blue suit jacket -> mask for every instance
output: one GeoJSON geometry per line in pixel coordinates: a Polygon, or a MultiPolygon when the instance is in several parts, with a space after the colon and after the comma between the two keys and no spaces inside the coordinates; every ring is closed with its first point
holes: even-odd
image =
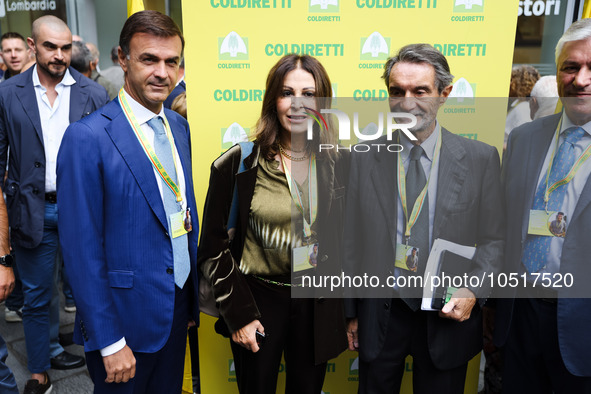
{"type": "MultiPolygon", "coordinates": [[[[59,153],[57,167],[60,240],[67,272],[77,305],[75,339],[79,344],[83,338],[86,352],[101,349],[124,337],[132,351],[152,353],[162,348],[169,336],[173,319],[175,291],[172,248],[165,211],[152,165],[140,145],[120,107],[117,98],[100,110],[67,128],[59,153]]],[[[198,318],[196,257],[198,240],[198,224],[192,179],[189,128],[185,119],[171,111],[165,110],[181,160],[185,176],[187,203],[193,213],[193,231],[188,235],[191,273],[185,287],[195,291],[190,296],[194,301],[193,315],[198,318]]]]}
{"type": "MultiPolygon", "coordinates": [[[[4,188],[11,229],[11,241],[22,247],[31,248],[38,246],[43,236],[44,213],[45,173],[46,162],[42,131],[36,96],[32,80],[33,66],[30,69],[0,84],[0,174],[6,167],[8,149],[10,146],[10,160],[7,179],[4,188]]],[[[110,101],[108,95],[104,88],[71,68],[69,70],[76,83],[71,86],[69,119],[72,123],[93,112],[110,101]]]]}
{"type": "MultiPolygon", "coordinates": [[[[588,359],[591,352],[591,301],[589,291],[591,244],[588,237],[591,232],[591,180],[587,180],[569,223],[562,250],[560,272],[573,274],[575,286],[569,289],[565,287],[559,290],[559,297],[557,310],[558,338],[561,355],[566,367],[572,374],[579,376],[591,376],[591,364],[588,359]]],[[[557,114],[535,120],[520,127],[511,132],[503,162],[502,175],[505,195],[507,224],[505,259],[505,272],[519,272],[523,246],[526,240],[529,217],[529,211],[532,207],[539,174],[561,115],[557,114]]],[[[502,346],[505,342],[510,328],[513,311],[513,298],[498,299],[495,332],[495,343],[502,346]]]]}

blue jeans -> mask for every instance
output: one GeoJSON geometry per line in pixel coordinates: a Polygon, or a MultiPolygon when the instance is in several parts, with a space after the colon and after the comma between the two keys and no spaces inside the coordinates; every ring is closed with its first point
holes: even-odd
{"type": "Polygon", "coordinates": [[[59,343],[58,337],[59,331],[59,298],[57,288],[57,283],[59,269],[56,264],[56,255],[58,248],[57,205],[47,202],[45,204],[44,231],[42,241],[37,247],[30,249],[15,245],[14,249],[17,256],[25,301],[23,309],[23,323],[28,361],[28,370],[33,373],[42,373],[50,368],[50,359],[60,354],[64,350],[59,343]]]}
{"type": "Polygon", "coordinates": [[[74,300],[72,291],[67,276],[63,262],[63,257],[60,249],[59,248],[56,258],[56,263],[60,271],[60,275],[62,283],[62,291],[65,298],[65,302],[66,306],[74,304],[74,300]]]}
{"type": "Polygon", "coordinates": [[[5,363],[8,355],[6,345],[2,337],[0,335],[0,393],[7,394],[19,394],[15,378],[12,372],[5,363]]]}
{"type": "Polygon", "coordinates": [[[15,285],[14,289],[7,298],[5,302],[5,305],[9,310],[14,311],[20,310],[24,304],[24,297],[22,288],[22,284],[20,278],[16,261],[16,255],[14,255],[15,261],[13,265],[13,269],[15,277],[15,285]]]}

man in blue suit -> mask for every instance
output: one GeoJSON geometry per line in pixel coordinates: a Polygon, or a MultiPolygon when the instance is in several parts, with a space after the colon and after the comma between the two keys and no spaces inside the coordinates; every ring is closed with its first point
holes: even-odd
{"type": "Polygon", "coordinates": [[[503,393],[591,393],[591,295],[589,291],[591,244],[589,240],[591,229],[591,160],[587,160],[591,145],[591,19],[584,19],[572,24],[559,41],[556,48],[557,80],[558,89],[564,109],[563,113],[541,118],[521,126],[510,133],[502,173],[505,192],[507,227],[505,256],[507,272],[519,274],[519,278],[526,278],[527,288],[514,289],[509,299],[498,299],[494,343],[505,346],[503,393]],[[547,225],[561,214],[566,218],[566,234],[552,234],[547,225]],[[572,275],[573,286],[569,287],[568,275],[572,275]]]}
{"type": "Polygon", "coordinates": [[[162,107],[162,103],[174,88],[184,45],[182,34],[171,18],[154,11],[143,11],[134,14],[126,21],[120,36],[119,61],[125,73],[125,85],[118,97],[100,110],[69,127],[65,134],[58,158],[58,193],[60,237],[66,269],[77,305],[77,317],[74,340],[85,345],[88,369],[97,393],[181,393],[187,326],[190,319],[198,318],[196,257],[198,240],[196,209],[192,183],[189,128],[184,118],[162,107]]]}
{"type": "Polygon", "coordinates": [[[89,114],[109,101],[105,89],[69,67],[71,51],[71,32],[63,21],[53,16],[43,16],[32,23],[32,36],[27,41],[36,58],[36,65],[25,72],[15,76],[0,84],[0,168],[6,168],[7,156],[10,149],[8,173],[3,189],[6,197],[13,248],[17,256],[25,300],[23,319],[29,369],[32,375],[24,392],[46,392],[52,387],[46,372],[50,367],[57,369],[75,368],[84,365],[84,359],[65,352],[58,342],[59,318],[59,298],[55,296],[58,270],[55,261],[58,245],[57,208],[56,201],[56,158],[63,134],[68,125],[89,114]],[[38,391],[36,385],[42,385],[38,391]]]}

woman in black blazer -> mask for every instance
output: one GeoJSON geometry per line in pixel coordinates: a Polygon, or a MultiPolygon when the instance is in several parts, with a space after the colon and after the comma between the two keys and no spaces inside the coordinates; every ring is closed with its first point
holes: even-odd
{"type": "Polygon", "coordinates": [[[254,143],[233,146],[212,164],[209,188],[204,211],[198,262],[202,272],[211,284],[221,318],[215,328],[231,336],[239,393],[275,393],[281,355],[285,357],[287,377],[286,393],[319,393],[323,384],[327,360],[335,357],[345,349],[347,343],[342,300],[334,297],[292,298],[292,289],[301,283],[300,273],[340,272],[340,248],[345,198],[345,185],[348,175],[348,157],[335,151],[318,151],[321,143],[335,144],[330,119],[315,125],[312,140],[307,139],[308,117],[322,106],[330,105],[331,85],[325,69],[315,58],[308,56],[288,55],[279,60],[268,75],[261,117],[257,123],[254,143]],[[237,188],[235,204],[238,211],[235,228],[227,231],[235,188],[237,188]],[[317,268],[306,260],[314,250],[317,244],[317,268]],[[242,172],[238,173],[244,148],[253,150],[244,160],[242,172]],[[292,260],[295,251],[306,258],[292,260]],[[293,267],[306,269],[295,273],[293,267]]]}

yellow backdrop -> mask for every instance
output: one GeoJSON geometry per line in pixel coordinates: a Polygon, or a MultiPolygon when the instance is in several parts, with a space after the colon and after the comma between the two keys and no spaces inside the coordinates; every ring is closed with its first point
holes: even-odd
{"type": "MultiPolygon", "coordinates": [[[[386,90],[380,77],[384,60],[404,44],[423,42],[430,43],[446,55],[455,78],[454,94],[467,97],[453,102],[439,114],[441,123],[452,131],[499,147],[502,147],[507,102],[499,99],[474,102],[473,97],[507,97],[517,16],[518,1],[512,0],[183,0],[183,22],[186,45],[185,55],[189,121],[191,126],[193,145],[194,176],[198,206],[203,206],[208,183],[210,163],[224,150],[250,133],[260,112],[266,77],[271,66],[283,55],[293,52],[314,55],[324,64],[331,78],[335,96],[362,98],[385,97],[386,90]]],[[[199,331],[202,392],[206,394],[237,393],[229,342],[213,332],[213,318],[203,317],[199,331]]],[[[347,352],[329,364],[324,393],[355,393],[357,389],[357,362],[355,353],[347,352]]],[[[472,360],[465,393],[476,393],[478,360],[472,360]]],[[[413,364],[409,358],[407,375],[403,384],[403,392],[410,393],[409,378],[413,364]]],[[[283,392],[284,374],[280,369],[279,392],[283,392]]]]}

